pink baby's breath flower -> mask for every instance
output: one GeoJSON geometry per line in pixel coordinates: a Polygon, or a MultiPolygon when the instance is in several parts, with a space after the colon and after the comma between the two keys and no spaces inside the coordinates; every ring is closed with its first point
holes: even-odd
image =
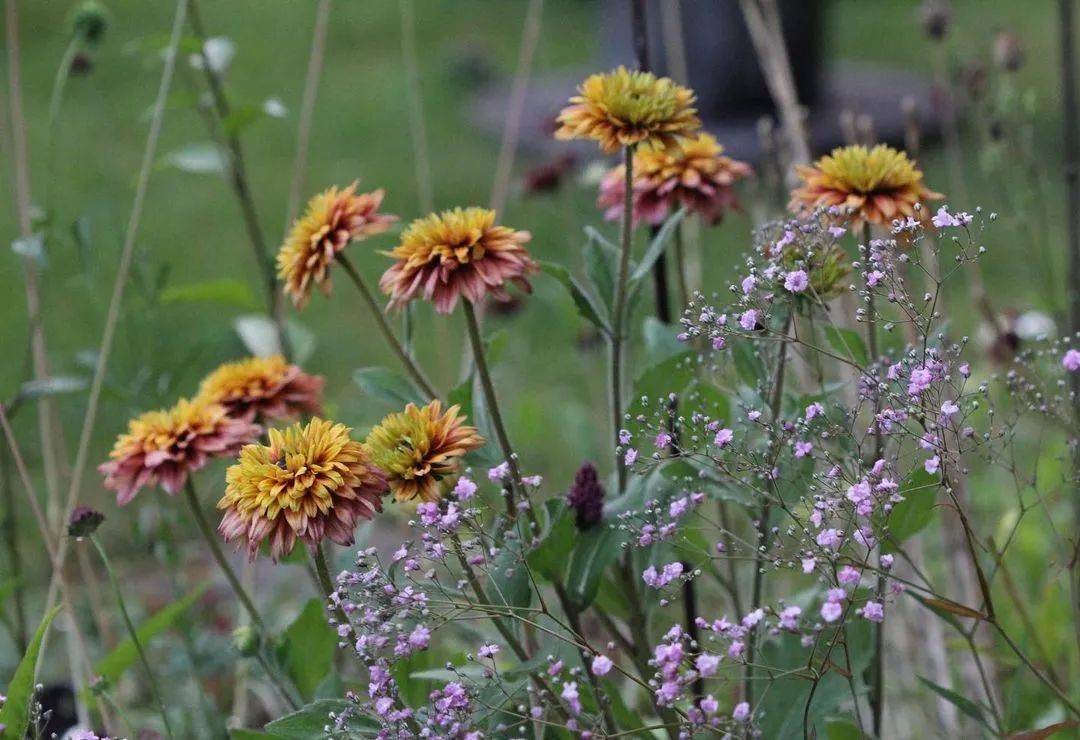
{"type": "Polygon", "coordinates": [[[924,468],[927,473],[932,475],[937,473],[940,467],[940,458],[935,455],[924,462],[924,468]]]}
{"type": "Polygon", "coordinates": [[[477,490],[477,485],[470,478],[462,476],[456,483],[452,493],[458,500],[467,501],[474,497],[477,490]]]}
{"type": "Polygon", "coordinates": [[[823,620],[828,623],[832,623],[841,617],[843,612],[843,607],[839,602],[828,601],[823,604],[820,611],[820,615],[823,620]]]}
{"type": "Polygon", "coordinates": [[[477,654],[480,659],[484,659],[493,658],[500,650],[499,646],[494,644],[485,644],[480,647],[477,654]]]}
{"type": "Polygon", "coordinates": [[[734,434],[732,430],[728,428],[724,428],[719,430],[718,430],[714,438],[714,443],[718,448],[723,448],[729,444],[733,439],[734,434]]]}
{"type": "Polygon", "coordinates": [[[504,462],[488,470],[488,475],[489,480],[496,482],[506,479],[510,473],[509,463],[504,462]]]}
{"type": "Polygon", "coordinates": [[[636,462],[638,455],[638,451],[634,448],[628,448],[625,453],[624,462],[626,466],[631,466],[636,462]]]}
{"type": "Polygon", "coordinates": [[[1070,349],[1063,355],[1062,364],[1065,369],[1070,372],[1077,372],[1080,368],[1080,350],[1074,349],[1070,349]]]}
{"type": "Polygon", "coordinates": [[[884,620],[883,604],[875,601],[868,601],[864,606],[862,610],[862,616],[869,621],[880,623],[884,620]]]}
{"type": "Polygon", "coordinates": [[[812,451],[813,445],[807,441],[796,441],[794,445],[794,454],[796,458],[802,458],[808,455],[812,451]]]}
{"type": "Polygon", "coordinates": [[[747,721],[750,715],[750,705],[746,702],[740,702],[735,707],[733,711],[732,718],[737,722],[743,722],[747,721]]]}
{"type": "Polygon", "coordinates": [[[749,295],[754,289],[757,283],[757,278],[752,275],[743,279],[741,283],[742,291],[744,295],[749,295]]]}
{"type": "Polygon", "coordinates": [[[755,309],[751,309],[744,312],[739,319],[739,323],[742,328],[747,331],[753,331],[757,325],[758,321],[758,311],[755,309]]]}
{"type": "Polygon", "coordinates": [[[716,673],[721,660],[720,656],[707,653],[703,653],[696,658],[695,665],[696,669],[701,676],[711,676],[716,673]]]}
{"type": "Polygon", "coordinates": [[[809,278],[807,274],[804,270],[797,270],[787,273],[785,279],[784,286],[787,291],[794,293],[799,293],[805,291],[809,284],[809,278]]]}
{"type": "Polygon", "coordinates": [[[823,416],[825,412],[822,404],[818,402],[814,402],[806,407],[804,420],[809,421],[818,416],[823,416]]]}
{"type": "Polygon", "coordinates": [[[819,546],[826,547],[834,547],[838,545],[840,541],[840,536],[838,530],[832,528],[824,530],[817,535],[816,541],[819,546]]]}
{"type": "Polygon", "coordinates": [[[613,662],[607,657],[603,655],[596,655],[592,662],[591,668],[594,675],[601,676],[608,674],[613,666],[613,662]]]}

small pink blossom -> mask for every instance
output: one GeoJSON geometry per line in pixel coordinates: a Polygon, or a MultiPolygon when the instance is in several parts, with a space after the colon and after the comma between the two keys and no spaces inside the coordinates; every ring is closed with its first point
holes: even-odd
{"type": "Polygon", "coordinates": [[[591,668],[594,675],[601,676],[605,675],[610,672],[613,666],[613,662],[609,658],[604,655],[596,655],[592,662],[591,668]]]}
{"type": "Polygon", "coordinates": [[[718,430],[714,438],[714,444],[718,447],[722,448],[728,445],[733,439],[734,434],[732,430],[728,428],[724,428],[719,430],[718,430]]]}
{"type": "Polygon", "coordinates": [[[1077,372],[1080,368],[1080,350],[1074,349],[1069,349],[1063,356],[1062,364],[1065,369],[1070,372],[1077,372]]]}
{"type": "Polygon", "coordinates": [[[785,279],[784,286],[787,291],[794,293],[799,293],[805,291],[809,284],[809,279],[807,273],[803,270],[797,270],[787,273],[785,279]]]}

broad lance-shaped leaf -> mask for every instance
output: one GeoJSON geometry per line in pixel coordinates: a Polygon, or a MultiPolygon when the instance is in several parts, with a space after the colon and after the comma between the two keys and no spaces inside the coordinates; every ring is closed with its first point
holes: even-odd
{"type": "Polygon", "coordinates": [[[584,249],[586,274],[610,314],[612,307],[618,260],[618,250],[599,233],[591,227],[586,227],[587,242],[584,249]]]}
{"type": "Polygon", "coordinates": [[[420,405],[424,404],[423,394],[404,376],[386,368],[380,367],[367,367],[356,370],[353,375],[354,382],[358,385],[363,393],[396,408],[403,407],[410,402],[420,405]]]}
{"type": "Polygon", "coordinates": [[[860,334],[854,330],[840,328],[833,326],[824,326],[824,332],[826,339],[832,348],[842,357],[853,361],[861,367],[866,367],[869,363],[869,358],[866,346],[860,334]]]}
{"type": "Polygon", "coordinates": [[[250,286],[246,283],[231,277],[172,286],[163,289],[159,298],[163,304],[184,303],[215,303],[234,306],[247,310],[257,310],[259,305],[250,286]]]}
{"type": "MultiPolygon", "coordinates": [[[[265,728],[266,734],[273,738],[286,738],[290,740],[321,740],[327,737],[325,730],[326,726],[331,723],[330,714],[339,715],[349,707],[350,703],[343,699],[318,700],[306,705],[294,712],[268,723],[265,728]]],[[[358,720],[355,724],[359,724],[363,720],[358,720]]]]}
{"type": "Polygon", "coordinates": [[[662,254],[668,242],[687,213],[686,208],[681,208],[666,220],[651,241],[645,253],[631,275],[631,282],[637,282],[645,277],[662,254]]]}
{"type": "MultiPolygon", "coordinates": [[[[140,643],[144,648],[157,636],[172,626],[175,621],[188,609],[195,604],[210,585],[210,581],[206,581],[197,586],[185,596],[166,606],[144,621],[136,630],[140,643]]],[[[127,637],[115,649],[99,661],[95,667],[95,673],[110,683],[115,683],[129,667],[135,663],[138,657],[137,649],[131,639],[127,637]]]]}
{"type": "Polygon", "coordinates": [[[992,730],[986,718],[984,708],[979,704],[945,687],[939,685],[921,676],[917,676],[918,680],[937,694],[955,706],[965,714],[983,724],[987,729],[992,730]]]}
{"type": "Polygon", "coordinates": [[[541,261],[540,265],[543,271],[560,282],[570,295],[580,315],[605,333],[610,334],[604,311],[595,298],[584,289],[565,267],[554,262],[541,261]]]}
{"type": "Polygon", "coordinates": [[[311,699],[322,680],[330,671],[337,642],[336,634],[326,621],[323,606],[320,600],[313,598],[306,603],[303,609],[282,636],[282,641],[277,654],[278,659],[305,699],[311,699]]]}
{"type": "Polygon", "coordinates": [[[60,607],[56,606],[44,618],[35,633],[6,688],[6,700],[0,709],[0,729],[0,736],[13,738],[22,738],[26,733],[30,715],[30,707],[33,696],[38,660],[45,634],[60,607]]]}

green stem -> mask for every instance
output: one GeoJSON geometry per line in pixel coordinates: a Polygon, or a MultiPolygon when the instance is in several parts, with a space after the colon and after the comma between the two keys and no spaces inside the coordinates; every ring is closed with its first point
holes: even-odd
{"type": "Polygon", "coordinates": [[[438,395],[431,383],[396,336],[375,296],[360,274],[342,252],[334,258],[343,268],[362,296],[384,337],[412,379],[428,399],[436,399],[438,395]]]}
{"type": "Polygon", "coordinates": [[[247,593],[228,560],[221,546],[219,539],[201,508],[197,494],[189,476],[188,482],[185,487],[185,496],[194,518],[203,537],[209,546],[214,557],[234,592],[261,634],[266,635],[266,626],[252,600],[247,593]]]}
{"type": "Polygon", "coordinates": [[[126,627],[148,680],[149,687],[157,705],[163,722],[166,735],[170,738],[174,737],[172,731],[156,678],[152,670],[126,606],[125,602],[109,560],[103,547],[94,535],[90,535],[89,539],[98,552],[108,576],[120,611],[126,627]]]}
{"type": "MultiPolygon", "coordinates": [[[[771,502],[776,494],[775,481],[770,479],[768,486],[769,495],[764,501],[760,510],[756,534],[757,549],[753,562],[755,569],[753,574],[750,610],[755,610],[761,607],[764,592],[763,553],[768,547],[769,521],[771,514],[771,502]]],[[[777,368],[770,399],[770,416],[772,427],[770,446],[770,452],[774,449],[780,434],[780,415],[787,368],[787,342],[782,342],[777,357],[777,368]]],[[[746,667],[744,677],[744,700],[754,707],[754,660],[758,635],[756,631],[747,641],[746,667]]],[[[782,335],[787,336],[793,319],[795,307],[791,306],[785,322],[782,335]]]]}
{"type": "Polygon", "coordinates": [[[683,229],[683,224],[681,222],[676,226],[674,236],[674,246],[675,268],[679,293],[679,299],[681,304],[680,313],[685,309],[689,302],[689,291],[686,271],[683,229]]]}
{"type": "MultiPolygon", "coordinates": [[[[633,164],[635,145],[628,145],[624,150],[624,201],[621,227],[620,258],[614,299],[610,343],[610,398],[613,446],[618,449],[618,438],[622,423],[622,370],[628,281],[632,242],[633,214],[633,164]]],[[[621,495],[626,486],[626,471],[619,454],[615,451],[615,467],[617,483],[617,495],[621,495]]]]}
{"type": "MultiPolygon", "coordinates": [[[[511,477],[511,491],[518,501],[528,501],[516,455],[509,440],[498,404],[487,362],[479,326],[473,305],[465,299],[463,307],[476,371],[479,377],[492,423],[502,454],[510,469],[511,477]]],[[[512,519],[516,516],[516,507],[511,505],[509,514],[512,519]]],[[[529,511],[530,517],[535,523],[535,515],[530,506],[529,511]]]]}

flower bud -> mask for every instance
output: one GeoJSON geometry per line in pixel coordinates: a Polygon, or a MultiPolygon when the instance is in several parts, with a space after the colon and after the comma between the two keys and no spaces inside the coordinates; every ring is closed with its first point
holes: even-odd
{"type": "Polygon", "coordinates": [[[69,520],[68,533],[70,537],[81,538],[92,535],[104,520],[105,518],[102,513],[87,507],[79,506],[73,510],[69,520]]]}
{"type": "Polygon", "coordinates": [[[238,653],[245,657],[252,657],[256,655],[260,647],[260,637],[257,631],[249,625],[243,625],[235,629],[232,634],[233,645],[238,653]]]}
{"type": "Polygon", "coordinates": [[[73,8],[69,21],[72,35],[83,40],[89,47],[96,47],[102,40],[109,24],[109,14],[105,6],[95,0],[84,0],[73,8]]]}

